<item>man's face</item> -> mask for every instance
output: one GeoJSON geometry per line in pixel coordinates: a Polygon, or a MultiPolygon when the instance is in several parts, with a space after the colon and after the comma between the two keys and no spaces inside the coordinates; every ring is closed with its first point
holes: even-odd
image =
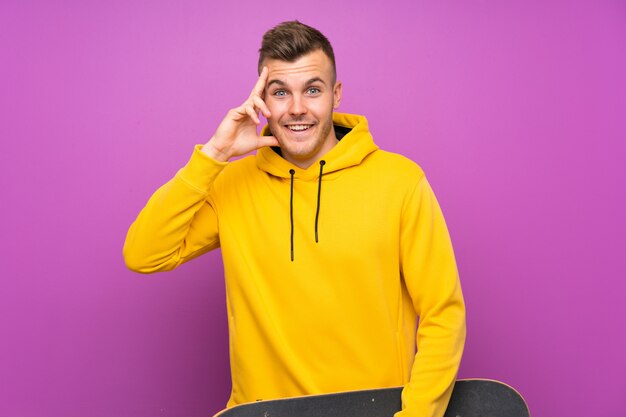
{"type": "Polygon", "coordinates": [[[341,97],[341,83],[333,83],[333,70],[331,60],[320,50],[316,50],[292,62],[269,59],[262,64],[269,68],[268,80],[265,91],[264,100],[272,115],[268,120],[272,135],[278,140],[284,158],[300,168],[306,168],[330,150],[337,142],[332,123],[332,111],[338,107],[341,97]]]}

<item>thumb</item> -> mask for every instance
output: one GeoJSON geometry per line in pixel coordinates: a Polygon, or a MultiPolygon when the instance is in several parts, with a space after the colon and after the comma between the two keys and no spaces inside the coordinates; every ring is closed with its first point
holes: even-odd
{"type": "Polygon", "coordinates": [[[272,146],[279,146],[279,143],[277,139],[273,136],[260,136],[258,142],[258,146],[259,148],[263,147],[272,146]]]}

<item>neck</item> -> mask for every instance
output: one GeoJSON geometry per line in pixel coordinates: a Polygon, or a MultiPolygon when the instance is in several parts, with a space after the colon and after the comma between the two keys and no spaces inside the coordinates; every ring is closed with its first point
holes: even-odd
{"type": "Polygon", "coordinates": [[[307,169],[317,161],[321,159],[325,155],[339,142],[335,135],[334,128],[331,132],[330,136],[323,144],[317,152],[312,156],[308,158],[297,158],[292,155],[288,155],[284,153],[281,153],[283,158],[294,165],[303,170],[307,169]]]}

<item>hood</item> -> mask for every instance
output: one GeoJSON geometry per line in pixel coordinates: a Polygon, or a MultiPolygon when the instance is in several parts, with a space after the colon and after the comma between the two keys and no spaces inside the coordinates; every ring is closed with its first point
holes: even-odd
{"type": "MultiPolygon", "coordinates": [[[[339,141],[335,146],[320,159],[325,161],[324,174],[330,173],[360,164],[366,156],[378,149],[369,131],[367,120],[364,116],[338,113],[333,113],[333,122],[339,141]],[[340,131],[349,131],[341,138],[340,131]]],[[[257,166],[262,170],[274,176],[284,178],[291,178],[290,170],[295,170],[295,179],[310,180],[316,179],[319,174],[319,161],[314,162],[308,169],[302,169],[292,164],[280,156],[274,148],[266,147],[257,151],[256,160],[257,166]]],[[[270,135],[269,124],[260,131],[262,135],[270,135]]]]}
{"type": "MultiPolygon", "coordinates": [[[[273,176],[290,180],[289,208],[291,261],[295,260],[294,233],[294,180],[318,181],[316,214],[314,224],[314,242],[319,243],[318,225],[320,221],[320,212],[323,178],[337,171],[358,165],[370,154],[378,149],[374,143],[368,128],[366,117],[356,115],[333,113],[333,122],[339,142],[321,158],[306,169],[302,169],[292,164],[280,156],[277,149],[266,147],[262,148],[257,152],[256,161],[258,168],[273,176]]],[[[270,135],[269,127],[265,126],[262,130],[261,135],[270,135]]]]}

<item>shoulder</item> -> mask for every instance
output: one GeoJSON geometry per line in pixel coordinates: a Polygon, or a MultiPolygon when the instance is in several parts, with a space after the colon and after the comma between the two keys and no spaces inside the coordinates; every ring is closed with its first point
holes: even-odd
{"type": "Polygon", "coordinates": [[[384,172],[388,174],[392,174],[406,178],[420,179],[426,175],[423,170],[417,163],[403,155],[379,149],[368,156],[368,162],[384,172]]]}
{"type": "Polygon", "coordinates": [[[255,161],[254,155],[250,155],[242,158],[230,161],[223,170],[216,180],[214,186],[215,190],[221,191],[232,188],[235,184],[238,188],[242,186],[247,182],[253,180],[258,175],[258,170],[255,161]]]}
{"type": "Polygon", "coordinates": [[[250,173],[250,171],[256,171],[255,155],[249,155],[238,159],[229,161],[223,172],[227,176],[233,176],[246,175],[250,173]]]}

